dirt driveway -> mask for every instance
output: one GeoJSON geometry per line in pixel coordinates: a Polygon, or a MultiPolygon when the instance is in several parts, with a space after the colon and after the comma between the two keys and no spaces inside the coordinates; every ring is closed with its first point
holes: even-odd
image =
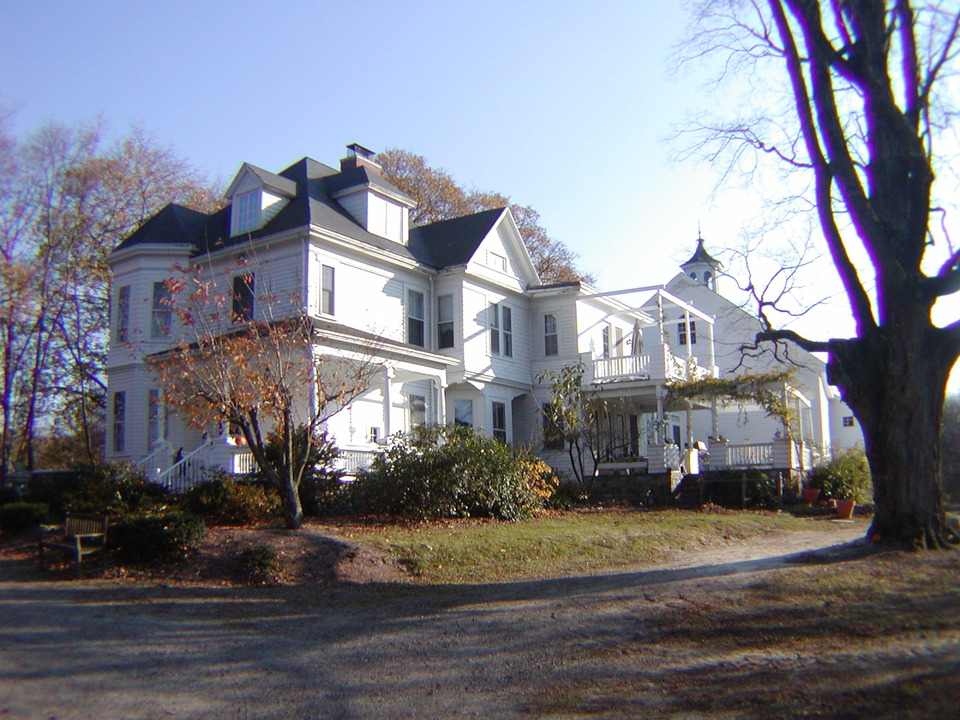
{"type": "MultiPolygon", "coordinates": [[[[813,669],[829,675],[840,671],[834,660],[731,652],[721,648],[664,642],[665,619],[703,611],[706,602],[736,604],[753,581],[789,571],[794,553],[851,542],[862,536],[863,525],[838,525],[836,531],[772,536],[687,558],[681,563],[603,575],[487,585],[431,587],[401,584],[250,589],[185,586],[132,587],[116,582],[0,582],[0,718],[78,720],[161,718],[414,718],[613,717],[684,718],[779,717],[765,702],[730,713],[691,703],[689,689],[709,664],[732,662],[743,670],[760,668],[782,682],[813,669]],[[622,696],[623,682],[630,682],[630,703],[608,701],[622,696]]],[[[928,648],[955,669],[960,667],[960,640],[953,633],[928,648]]],[[[849,546],[814,556],[825,568],[850,556],[849,546]]],[[[845,717],[835,712],[822,714],[812,707],[810,717],[845,717]]]]}

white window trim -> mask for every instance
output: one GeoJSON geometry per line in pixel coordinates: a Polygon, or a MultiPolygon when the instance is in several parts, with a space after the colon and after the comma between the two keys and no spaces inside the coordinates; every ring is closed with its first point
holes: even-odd
{"type": "Polygon", "coordinates": [[[406,343],[425,348],[427,348],[426,299],[426,295],[421,289],[410,287],[406,289],[405,302],[405,322],[406,343]],[[421,337],[421,342],[414,342],[413,335],[411,328],[411,323],[418,323],[421,337]],[[416,309],[416,304],[419,304],[419,316],[413,314],[416,309]]]}
{"type": "Polygon", "coordinates": [[[514,309],[509,305],[501,301],[496,303],[488,303],[489,349],[491,355],[506,358],[514,358],[514,332],[512,318],[514,309]]]}
{"type": "Polygon", "coordinates": [[[233,222],[233,236],[253,231],[259,228],[262,211],[262,190],[254,189],[239,194],[234,197],[231,209],[231,218],[233,222]]]}

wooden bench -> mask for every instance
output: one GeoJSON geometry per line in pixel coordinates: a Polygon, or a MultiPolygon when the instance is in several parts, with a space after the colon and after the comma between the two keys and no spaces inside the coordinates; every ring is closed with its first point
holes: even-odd
{"type": "Polygon", "coordinates": [[[108,521],[107,516],[78,514],[71,514],[66,517],[63,537],[55,540],[41,539],[37,545],[41,569],[45,567],[45,554],[47,550],[54,550],[75,563],[78,577],[82,577],[82,567],[84,558],[98,553],[102,553],[106,567],[106,540],[108,521]]]}

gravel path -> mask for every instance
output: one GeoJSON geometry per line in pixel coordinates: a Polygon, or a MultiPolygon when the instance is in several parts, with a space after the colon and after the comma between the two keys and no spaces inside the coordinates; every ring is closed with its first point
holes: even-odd
{"type": "MultiPolygon", "coordinates": [[[[624,637],[636,637],[660,607],[691,592],[729,592],[790,563],[792,554],[849,543],[862,536],[865,525],[837,525],[836,531],[773,535],[691,556],[673,564],[592,576],[473,586],[380,585],[257,589],[202,587],[134,587],[114,582],[0,582],[0,718],[92,720],[155,718],[447,718],[578,717],[551,713],[539,702],[548,688],[554,698],[567,672],[611,679],[610,653],[624,637]]],[[[632,671],[679,660],[651,646],[648,653],[625,658],[632,671]]],[[[661,689],[650,688],[648,717],[695,717],[667,714],[661,689]]],[[[822,554],[821,563],[838,559],[843,548],[822,554]]],[[[622,716],[598,708],[597,717],[622,716]]]]}

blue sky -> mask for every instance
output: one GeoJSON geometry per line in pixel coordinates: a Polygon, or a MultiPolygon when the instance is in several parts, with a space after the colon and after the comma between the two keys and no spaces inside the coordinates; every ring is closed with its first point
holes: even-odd
{"type": "MultiPolygon", "coordinates": [[[[759,214],[750,192],[726,192],[711,200],[716,177],[709,167],[674,160],[680,144],[669,139],[685,118],[722,102],[704,89],[700,78],[671,73],[671,52],[682,36],[688,19],[681,3],[649,0],[583,2],[518,0],[471,2],[285,0],[281,3],[209,0],[140,2],[117,1],[9,0],[0,4],[0,107],[13,108],[12,131],[24,135],[46,120],[78,123],[102,116],[117,133],[136,123],[225,186],[244,160],[276,172],[305,155],[334,165],[353,141],[375,150],[398,146],[420,154],[467,186],[501,192],[538,210],[548,231],[580,254],[580,266],[596,275],[604,290],[665,282],[693,251],[699,227],[712,252],[738,244],[739,228],[759,214]]],[[[839,301],[807,324],[836,337],[851,331],[847,307],[839,301]]]]}
{"type": "Polygon", "coordinates": [[[723,232],[705,202],[711,186],[708,173],[692,184],[689,170],[670,167],[674,149],[665,139],[700,99],[695,82],[668,78],[668,57],[687,20],[678,3],[647,0],[587,4],[580,2],[282,2],[40,2],[5,2],[0,11],[0,103],[15,107],[14,131],[27,132],[46,119],[77,123],[101,115],[118,132],[137,122],[204,171],[228,180],[244,160],[277,171],[305,155],[333,165],[352,141],[377,150],[395,146],[419,153],[466,185],[502,192],[539,210],[549,231],[579,252],[582,265],[609,287],[663,282],[693,250],[699,219],[708,238],[722,245],[723,232]]]}

